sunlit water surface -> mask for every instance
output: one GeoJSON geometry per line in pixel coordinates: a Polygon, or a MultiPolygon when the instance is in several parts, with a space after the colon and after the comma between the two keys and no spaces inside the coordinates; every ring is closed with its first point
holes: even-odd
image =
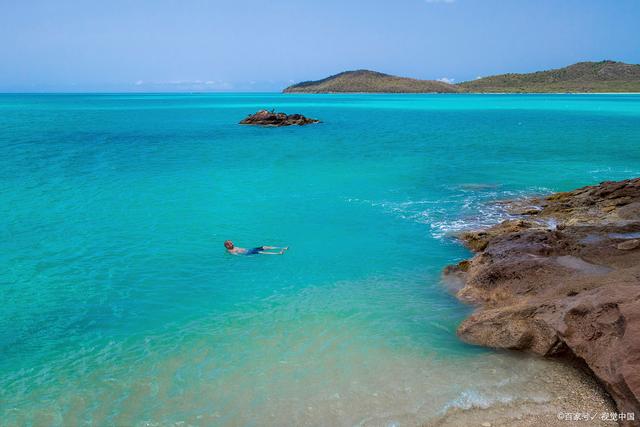
{"type": "Polygon", "coordinates": [[[0,425],[181,425],[296,425],[417,424],[453,408],[521,400],[543,401],[554,397],[535,380],[558,365],[467,346],[456,339],[455,328],[471,310],[450,295],[440,281],[441,268],[470,255],[449,236],[458,230],[498,221],[502,214],[490,201],[568,189],[605,180],[640,176],[640,97],[631,95],[566,96],[392,95],[336,95],[296,96],[275,94],[157,95],[0,95],[0,425]],[[243,127],[236,122],[261,107],[300,113],[323,120],[319,125],[285,128],[243,127]],[[232,238],[239,246],[290,245],[286,256],[233,257],[224,253],[223,240],[232,238]]]}

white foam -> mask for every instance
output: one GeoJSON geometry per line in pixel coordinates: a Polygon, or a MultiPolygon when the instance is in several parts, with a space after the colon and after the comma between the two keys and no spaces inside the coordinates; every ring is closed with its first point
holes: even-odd
{"type": "MultiPolygon", "coordinates": [[[[460,232],[489,227],[508,219],[513,219],[521,216],[508,213],[508,205],[496,202],[503,200],[516,200],[526,198],[534,194],[550,193],[550,189],[542,188],[534,188],[523,191],[498,191],[496,186],[485,186],[478,184],[476,188],[466,184],[461,186],[449,187],[450,193],[447,197],[440,200],[397,201],[383,200],[372,200],[353,198],[346,199],[347,202],[368,204],[375,208],[379,208],[386,212],[399,218],[428,226],[431,236],[438,239],[447,238],[460,232]]],[[[556,224],[549,222],[548,226],[554,229],[556,224]]]]}
{"type": "Polygon", "coordinates": [[[506,395],[498,395],[490,396],[486,393],[482,393],[476,390],[470,389],[464,391],[456,398],[446,403],[439,413],[443,414],[452,409],[459,409],[468,410],[474,408],[486,409],[497,404],[507,404],[513,402],[513,397],[506,395]]]}

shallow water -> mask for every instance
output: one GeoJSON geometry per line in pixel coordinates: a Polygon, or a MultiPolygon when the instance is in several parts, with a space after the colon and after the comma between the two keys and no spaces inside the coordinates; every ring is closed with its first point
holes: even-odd
{"type": "Polygon", "coordinates": [[[640,238],[640,232],[630,232],[628,233],[611,233],[608,235],[610,238],[617,239],[626,239],[624,240],[631,239],[635,239],[640,238]]]}
{"type": "Polygon", "coordinates": [[[490,201],[570,189],[608,179],[621,179],[640,175],[640,96],[630,95],[500,95],[328,95],[232,94],[210,95],[0,95],[0,424],[68,425],[82,423],[98,425],[147,424],[296,425],[416,424],[452,408],[503,401],[553,399],[553,391],[536,386],[535,377],[559,366],[477,348],[458,342],[454,329],[471,310],[451,297],[439,280],[442,268],[469,255],[448,236],[457,230],[497,222],[504,213],[490,201]],[[306,127],[262,129],[235,124],[258,108],[274,108],[321,119],[323,123],[306,127]],[[235,257],[225,254],[221,243],[232,238],[239,246],[290,245],[285,257],[235,257]]]}

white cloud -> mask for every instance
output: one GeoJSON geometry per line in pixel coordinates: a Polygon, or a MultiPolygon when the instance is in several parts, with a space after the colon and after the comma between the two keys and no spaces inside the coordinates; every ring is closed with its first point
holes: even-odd
{"type": "Polygon", "coordinates": [[[478,76],[477,75],[476,80],[484,78],[482,76],[478,76]]]}
{"type": "Polygon", "coordinates": [[[438,79],[435,80],[442,82],[450,84],[453,84],[455,80],[454,78],[442,77],[438,79]]]}

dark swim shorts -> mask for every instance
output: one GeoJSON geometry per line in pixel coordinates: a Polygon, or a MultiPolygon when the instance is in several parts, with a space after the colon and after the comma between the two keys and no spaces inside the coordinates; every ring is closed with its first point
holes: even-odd
{"type": "Polygon", "coordinates": [[[263,251],[265,247],[261,246],[259,247],[257,247],[250,249],[249,248],[245,254],[246,255],[252,255],[257,254],[263,251]]]}

